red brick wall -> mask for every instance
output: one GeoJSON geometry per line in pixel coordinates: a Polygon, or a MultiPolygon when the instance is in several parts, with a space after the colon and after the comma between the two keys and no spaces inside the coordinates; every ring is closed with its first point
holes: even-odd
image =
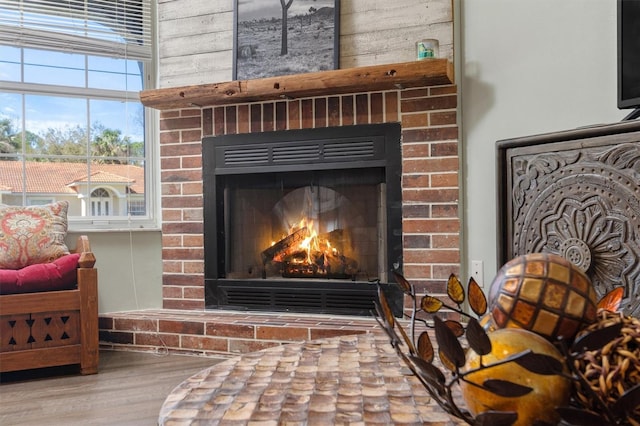
{"type": "Polygon", "coordinates": [[[391,91],[363,93],[223,106],[161,111],[160,132],[163,250],[163,306],[170,309],[200,310],[204,308],[203,196],[202,183],[201,140],[204,136],[292,129],[343,126],[392,122],[402,122],[402,167],[404,274],[421,293],[440,294],[444,292],[448,275],[460,272],[460,222],[458,216],[459,185],[458,128],[456,120],[457,100],[455,85],[391,91]]]}

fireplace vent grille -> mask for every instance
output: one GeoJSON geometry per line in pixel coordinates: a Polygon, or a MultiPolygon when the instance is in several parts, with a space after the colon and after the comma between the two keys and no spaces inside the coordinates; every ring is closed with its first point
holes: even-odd
{"type": "MultiPolygon", "coordinates": [[[[370,315],[374,307],[374,302],[377,298],[377,286],[373,284],[365,284],[351,283],[347,285],[341,285],[337,284],[333,287],[315,287],[299,288],[294,291],[285,283],[271,286],[267,283],[260,285],[245,285],[237,283],[229,285],[223,281],[217,285],[217,289],[213,298],[221,306],[228,308],[273,311],[302,311],[320,313],[370,315]]],[[[389,299],[393,300],[402,294],[400,289],[394,285],[382,284],[383,291],[389,295],[389,299]]],[[[401,305],[392,307],[397,316],[401,315],[402,306],[401,305]]]]}
{"type": "Polygon", "coordinates": [[[227,149],[224,153],[224,161],[225,165],[240,166],[244,166],[256,164],[264,164],[268,163],[269,156],[269,152],[268,148],[244,148],[242,149],[227,149]]]}
{"type": "Polygon", "coordinates": [[[279,143],[261,147],[251,146],[220,146],[216,148],[218,152],[222,151],[221,159],[223,164],[218,164],[218,167],[237,167],[279,165],[288,164],[335,162],[361,160],[380,160],[384,155],[384,150],[380,148],[380,142],[374,139],[350,138],[337,143],[332,141],[320,141],[309,144],[293,143],[279,143]]]}
{"type": "Polygon", "coordinates": [[[289,162],[306,162],[320,159],[322,150],[320,144],[314,144],[312,145],[307,145],[285,146],[281,147],[277,146],[273,148],[272,154],[274,163],[289,162]]]}
{"type": "Polygon", "coordinates": [[[324,149],[324,157],[331,160],[343,158],[373,158],[375,155],[375,149],[373,141],[365,141],[361,142],[355,142],[348,144],[325,144],[324,149]]]}

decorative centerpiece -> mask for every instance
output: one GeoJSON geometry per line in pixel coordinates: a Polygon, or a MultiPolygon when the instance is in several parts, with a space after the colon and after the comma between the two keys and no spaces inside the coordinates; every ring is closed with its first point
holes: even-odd
{"type": "Polygon", "coordinates": [[[503,266],[492,283],[488,301],[479,285],[471,277],[466,290],[456,275],[449,276],[447,294],[453,305],[430,295],[418,296],[413,285],[398,272],[394,272],[396,281],[413,302],[412,314],[405,329],[394,317],[382,291],[378,291],[377,320],[388,336],[393,347],[432,397],[446,412],[472,425],[640,425],[640,320],[618,313],[624,288],[618,287],[598,301],[590,281],[580,269],[561,257],[553,254],[528,254],[514,259],[503,266]],[[466,318],[465,322],[442,318],[437,314],[443,307],[466,318]],[[461,308],[466,300],[475,317],[461,308]],[[430,338],[435,335],[438,357],[430,338]],[[418,324],[424,330],[415,338],[418,324]]]}

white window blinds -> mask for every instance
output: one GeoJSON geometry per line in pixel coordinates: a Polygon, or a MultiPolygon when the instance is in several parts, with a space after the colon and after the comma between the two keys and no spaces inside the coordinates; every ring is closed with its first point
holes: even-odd
{"type": "Polygon", "coordinates": [[[146,61],[152,57],[150,0],[0,0],[0,44],[40,49],[48,49],[146,61]]]}

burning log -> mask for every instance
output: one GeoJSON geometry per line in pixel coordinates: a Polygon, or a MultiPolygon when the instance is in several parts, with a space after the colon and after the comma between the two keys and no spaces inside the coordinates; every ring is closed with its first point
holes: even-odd
{"type": "Polygon", "coordinates": [[[264,250],[261,254],[263,265],[270,261],[281,261],[288,256],[295,254],[299,249],[300,244],[308,235],[308,231],[307,227],[303,227],[288,235],[270,247],[264,250]]]}
{"type": "Polygon", "coordinates": [[[358,262],[354,259],[347,257],[340,252],[342,248],[348,240],[343,230],[339,229],[318,236],[306,226],[302,226],[263,251],[261,255],[264,267],[263,277],[267,274],[267,269],[279,268],[284,278],[319,278],[352,279],[358,272],[358,262]],[[334,241],[339,246],[334,248],[334,241]]]}
{"type": "Polygon", "coordinates": [[[349,279],[353,278],[358,272],[358,263],[354,259],[341,255],[334,255],[321,252],[315,252],[311,255],[312,263],[300,262],[299,255],[292,256],[283,260],[283,277],[288,278],[320,278],[349,279]]]}

